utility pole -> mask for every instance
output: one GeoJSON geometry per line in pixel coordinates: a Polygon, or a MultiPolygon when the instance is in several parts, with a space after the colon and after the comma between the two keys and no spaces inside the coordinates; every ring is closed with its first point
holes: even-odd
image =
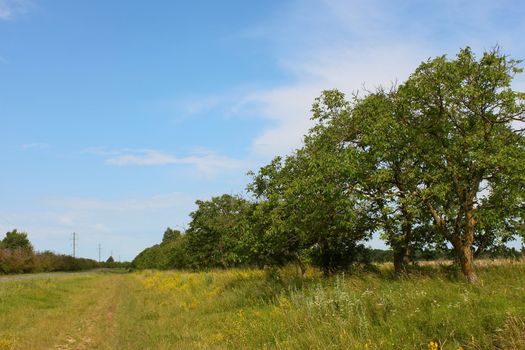
{"type": "Polygon", "coordinates": [[[101,245],[99,242],[98,247],[98,261],[100,264],[101,258],[101,245]]]}
{"type": "Polygon", "coordinates": [[[72,240],[73,256],[74,257],[76,257],[76,247],[77,239],[76,234],[74,231],[72,235],[73,236],[72,240]]]}

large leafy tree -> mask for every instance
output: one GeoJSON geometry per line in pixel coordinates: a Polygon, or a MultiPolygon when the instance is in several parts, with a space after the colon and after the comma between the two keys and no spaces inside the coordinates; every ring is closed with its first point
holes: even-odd
{"type": "Polygon", "coordinates": [[[363,248],[360,243],[370,235],[374,223],[370,218],[371,210],[370,201],[359,193],[352,190],[355,174],[359,173],[357,158],[360,154],[349,149],[344,152],[338,152],[339,143],[335,141],[327,130],[327,116],[346,112],[346,102],[335,92],[325,92],[322,101],[318,100],[313,108],[314,118],[318,123],[305,138],[305,146],[284,159],[276,158],[268,167],[263,167],[254,179],[250,189],[271,207],[271,217],[270,232],[280,238],[275,241],[284,243],[286,251],[295,255],[296,261],[300,262],[303,255],[308,255],[313,263],[328,273],[347,267],[359,258],[363,248]]]}
{"type": "Polygon", "coordinates": [[[414,136],[414,145],[423,170],[420,189],[421,198],[428,211],[432,215],[436,229],[442,237],[452,244],[463,272],[469,281],[473,282],[477,279],[473,266],[473,252],[476,241],[481,245],[489,243],[503,232],[503,228],[523,221],[522,213],[524,200],[525,152],[521,123],[525,121],[525,94],[514,91],[511,86],[514,75],[521,72],[518,61],[510,59],[496,50],[486,52],[478,61],[470,48],[461,50],[454,60],[443,56],[424,62],[399,89],[398,95],[406,109],[406,116],[410,121],[409,126],[418,132],[414,136]]]}
{"type": "MultiPolygon", "coordinates": [[[[318,123],[307,136],[305,148],[319,159],[319,154],[325,154],[324,159],[333,160],[342,171],[336,171],[344,185],[346,196],[366,205],[370,212],[366,215],[371,230],[382,231],[384,237],[393,250],[394,264],[396,272],[403,272],[411,258],[414,248],[428,239],[428,220],[421,211],[418,194],[419,174],[419,162],[413,150],[412,139],[412,130],[408,128],[402,105],[397,97],[395,88],[389,91],[379,89],[363,98],[355,95],[349,103],[343,94],[337,90],[325,91],[313,106],[314,116],[318,123]]],[[[333,173],[334,169],[326,169],[333,173]]]]}

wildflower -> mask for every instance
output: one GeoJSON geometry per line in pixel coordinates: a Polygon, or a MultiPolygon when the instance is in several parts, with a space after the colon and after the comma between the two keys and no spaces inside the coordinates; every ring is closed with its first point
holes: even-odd
{"type": "Polygon", "coordinates": [[[430,341],[428,344],[428,350],[440,350],[440,347],[438,342],[434,341],[430,341]]]}
{"type": "Polygon", "coordinates": [[[13,348],[15,343],[14,339],[8,338],[0,338],[0,349],[9,349],[13,348]]]}

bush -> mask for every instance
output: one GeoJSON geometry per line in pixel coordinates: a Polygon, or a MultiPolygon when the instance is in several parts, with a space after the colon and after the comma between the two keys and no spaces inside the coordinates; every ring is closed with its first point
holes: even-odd
{"type": "Polygon", "coordinates": [[[47,251],[43,252],[34,252],[30,250],[22,249],[0,249],[0,273],[7,274],[38,272],[67,271],[77,271],[93,269],[99,267],[99,263],[94,260],[83,258],[77,258],[66,255],[62,255],[47,251]]]}

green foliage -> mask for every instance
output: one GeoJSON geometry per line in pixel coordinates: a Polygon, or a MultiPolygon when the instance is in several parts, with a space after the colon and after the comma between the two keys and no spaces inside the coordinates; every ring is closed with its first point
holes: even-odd
{"type": "Polygon", "coordinates": [[[167,243],[168,241],[175,240],[181,237],[182,234],[180,230],[171,229],[169,226],[165,231],[163,236],[162,243],[167,243]]]}
{"type": "Polygon", "coordinates": [[[19,249],[31,251],[34,250],[27,236],[27,233],[19,232],[15,229],[13,231],[7,232],[5,237],[0,243],[0,248],[13,250],[15,249],[19,249]]]}
{"type": "Polygon", "coordinates": [[[285,199],[286,192],[294,177],[291,166],[285,166],[282,157],[277,157],[269,164],[261,168],[258,174],[249,173],[253,181],[248,185],[248,189],[257,199],[252,217],[252,235],[251,250],[255,259],[259,265],[274,266],[281,266],[293,260],[299,260],[305,248],[305,240],[304,233],[292,224],[291,213],[285,199]]]}
{"type": "Polygon", "coordinates": [[[190,214],[192,219],[187,232],[187,247],[189,254],[189,265],[194,268],[226,267],[246,264],[249,260],[249,248],[245,243],[250,233],[250,223],[248,218],[254,207],[248,201],[237,196],[225,195],[214,197],[207,201],[196,201],[198,208],[190,214]]]}
{"type": "Polygon", "coordinates": [[[396,270],[400,272],[404,270],[404,264],[410,260],[411,254],[419,240],[419,234],[426,232],[421,229],[426,223],[427,219],[420,216],[417,192],[419,168],[410,141],[411,130],[406,127],[402,107],[397,99],[395,90],[387,92],[381,89],[362,98],[354,96],[351,102],[347,102],[344,95],[337,91],[325,91],[313,106],[314,118],[318,123],[306,137],[305,150],[315,156],[322,165],[334,163],[335,167],[321,167],[330,175],[339,174],[343,195],[354,198],[365,209],[353,221],[366,219],[369,231],[379,231],[393,249],[396,270]]]}
{"type": "Polygon", "coordinates": [[[182,235],[176,235],[168,239],[164,239],[162,243],[145,249],[133,260],[132,265],[133,267],[141,269],[168,269],[183,268],[187,267],[187,262],[188,256],[186,248],[186,236],[181,234],[182,235]]]}
{"type": "Polygon", "coordinates": [[[270,234],[276,238],[274,242],[285,243],[271,250],[286,253],[280,256],[294,257],[298,260],[305,256],[327,273],[346,268],[359,259],[359,252],[363,249],[359,242],[367,238],[373,230],[372,203],[359,193],[351,191],[354,178],[359,169],[356,159],[358,155],[353,149],[341,150],[339,142],[333,133],[327,132],[331,119],[346,116],[348,104],[337,91],[328,91],[313,105],[314,117],[320,123],[305,137],[305,146],[284,159],[277,158],[269,165],[262,168],[257,175],[253,175],[253,180],[248,188],[259,199],[258,206],[262,206],[267,210],[268,220],[265,230],[266,237],[270,234]]]}

